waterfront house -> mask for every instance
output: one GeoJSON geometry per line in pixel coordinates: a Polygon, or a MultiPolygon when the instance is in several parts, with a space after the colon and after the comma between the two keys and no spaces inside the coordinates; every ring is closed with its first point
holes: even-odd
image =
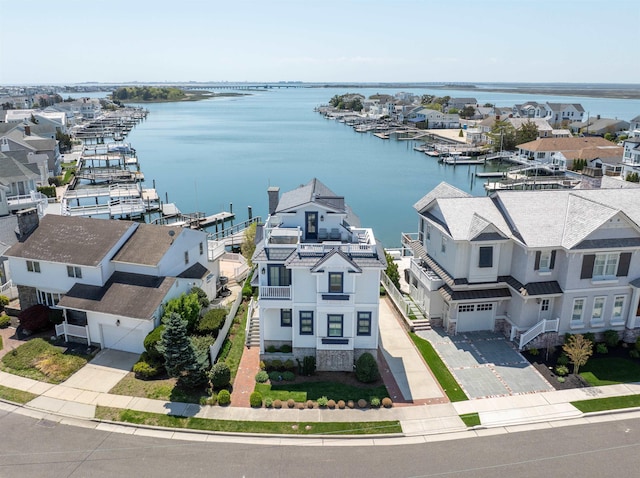
{"type": "Polygon", "coordinates": [[[516,117],[527,118],[541,118],[547,120],[550,124],[554,126],[566,121],[568,122],[583,121],[585,111],[581,104],[573,103],[539,103],[530,101],[522,104],[516,104],[512,109],[512,115],[516,117]]]}
{"type": "Polygon", "coordinates": [[[33,132],[30,125],[17,124],[12,126],[6,125],[0,129],[0,152],[15,151],[24,151],[35,154],[45,154],[48,159],[48,173],[51,177],[60,174],[60,163],[61,157],[59,149],[58,141],[49,137],[41,137],[33,132]],[[6,130],[7,126],[11,129],[6,130]]]}
{"type": "Polygon", "coordinates": [[[607,133],[616,134],[629,129],[630,123],[622,120],[607,118],[602,118],[598,115],[593,118],[589,118],[585,121],[579,121],[570,123],[569,127],[573,133],[578,133],[588,135],[594,135],[603,136],[607,133]]]}
{"type": "Polygon", "coordinates": [[[3,206],[0,210],[0,215],[6,214],[30,207],[37,207],[41,215],[49,202],[45,196],[37,191],[37,187],[46,183],[46,174],[47,158],[43,155],[36,155],[23,151],[0,153],[0,185],[4,186],[2,195],[3,199],[3,206]]]}
{"type": "Polygon", "coordinates": [[[630,120],[629,132],[629,136],[636,137],[640,136],[640,115],[637,116],[630,120]]]}
{"type": "Polygon", "coordinates": [[[640,175],[640,136],[635,136],[624,141],[623,146],[623,150],[622,165],[623,163],[622,177],[625,178],[629,175],[634,173],[640,175]]]}
{"type": "Polygon", "coordinates": [[[559,137],[557,138],[540,138],[530,142],[517,145],[518,157],[524,160],[534,161],[551,166],[557,170],[572,169],[574,159],[584,159],[588,161],[598,158],[619,158],[622,154],[622,149],[614,143],[600,137],[559,137]]]}
{"type": "Polygon", "coordinates": [[[445,129],[460,128],[460,119],[458,114],[449,114],[421,107],[410,112],[407,120],[411,123],[425,123],[427,129],[445,129]]]}
{"type": "Polygon", "coordinates": [[[575,190],[503,191],[488,197],[475,197],[442,182],[414,205],[418,215],[418,234],[403,234],[403,245],[412,251],[409,279],[413,300],[423,309],[434,325],[442,325],[449,334],[484,330],[499,331],[522,346],[536,339],[545,331],[559,334],[593,332],[597,334],[609,329],[616,330],[626,341],[634,341],[640,331],[640,211],[636,206],[640,200],[640,188],[575,190]]]}
{"type": "Polygon", "coordinates": [[[346,203],[343,196],[337,195],[317,179],[279,196],[279,187],[268,188],[269,216],[261,231],[261,237],[253,257],[256,268],[252,283],[259,291],[258,307],[260,327],[260,351],[264,359],[270,357],[264,353],[271,347],[291,346],[292,357],[301,360],[306,356],[315,356],[318,370],[352,371],[356,359],[364,352],[369,352],[376,356],[378,345],[378,326],[380,273],[386,266],[384,251],[370,228],[360,227],[358,219],[346,203]]]}
{"type": "Polygon", "coordinates": [[[63,311],[64,322],[56,328],[56,332],[107,348],[137,353],[143,352],[143,338],[159,324],[165,302],[196,286],[202,288],[210,298],[215,297],[219,271],[218,259],[225,250],[208,245],[206,233],[181,227],[158,226],[133,222],[50,215],[44,216],[40,221],[35,209],[18,212],[20,241],[5,252],[11,278],[17,287],[21,310],[39,303],[63,311]]]}

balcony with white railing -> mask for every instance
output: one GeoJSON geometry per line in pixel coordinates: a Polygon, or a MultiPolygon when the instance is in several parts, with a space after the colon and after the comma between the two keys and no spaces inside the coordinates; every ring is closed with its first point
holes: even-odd
{"type": "Polygon", "coordinates": [[[292,286],[259,286],[259,299],[278,300],[291,300],[292,296],[292,286]]]}
{"type": "Polygon", "coordinates": [[[36,191],[32,191],[28,194],[20,195],[7,196],[7,202],[10,210],[12,211],[29,207],[37,207],[40,214],[43,214],[48,202],[48,197],[41,193],[36,191]]]}
{"type": "Polygon", "coordinates": [[[426,288],[431,291],[435,291],[445,283],[438,274],[430,268],[420,259],[412,258],[410,262],[410,270],[417,278],[420,283],[426,288]]]}

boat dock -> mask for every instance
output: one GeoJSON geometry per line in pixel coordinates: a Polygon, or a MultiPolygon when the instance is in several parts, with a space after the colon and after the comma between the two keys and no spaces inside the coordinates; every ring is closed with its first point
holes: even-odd
{"type": "Polygon", "coordinates": [[[479,178],[503,178],[507,176],[507,172],[505,171],[496,171],[492,172],[475,172],[475,176],[479,178]]]}
{"type": "Polygon", "coordinates": [[[201,229],[214,226],[217,234],[219,226],[224,231],[226,222],[232,222],[235,218],[235,214],[225,211],[210,215],[204,215],[204,213],[182,213],[176,205],[172,203],[166,203],[161,205],[162,216],[151,222],[155,224],[178,226],[187,227],[194,229],[201,229]]]}
{"type": "Polygon", "coordinates": [[[525,177],[517,179],[507,179],[503,181],[488,182],[483,186],[487,192],[491,192],[507,190],[527,190],[550,189],[569,189],[573,188],[580,183],[580,180],[574,179],[568,179],[564,176],[560,177],[525,177]]]}

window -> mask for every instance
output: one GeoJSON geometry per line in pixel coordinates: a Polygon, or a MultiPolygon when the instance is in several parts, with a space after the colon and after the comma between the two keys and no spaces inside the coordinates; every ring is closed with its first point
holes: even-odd
{"type": "Polygon", "coordinates": [[[626,296],[615,296],[614,301],[611,319],[611,324],[614,325],[624,323],[624,319],[623,315],[625,303],[626,296]]]}
{"type": "Polygon", "coordinates": [[[40,273],[40,263],[35,261],[31,261],[27,260],[26,262],[27,266],[27,270],[30,272],[40,273]]]}
{"type": "Polygon", "coordinates": [[[590,254],[584,254],[583,259],[580,279],[590,278],[597,280],[612,280],[618,277],[623,277],[628,275],[631,256],[631,252],[625,252],[621,253],[612,253],[590,254]]]}
{"type": "Polygon", "coordinates": [[[441,239],[441,251],[442,253],[446,253],[447,241],[447,239],[443,236],[441,239]]]}
{"type": "Polygon", "coordinates": [[[291,271],[282,265],[268,265],[268,286],[291,286],[291,271]]]}
{"type": "Polygon", "coordinates": [[[199,254],[202,255],[203,255],[204,251],[204,247],[203,242],[200,242],[199,245],[199,254]]]}
{"type": "Polygon", "coordinates": [[[571,320],[572,325],[577,326],[582,326],[583,313],[585,298],[578,298],[574,299],[571,320]]]}
{"type": "Polygon", "coordinates": [[[185,264],[188,264],[189,262],[189,255],[188,251],[185,251],[184,256],[185,264]]]}
{"type": "Polygon", "coordinates": [[[540,311],[543,312],[545,312],[549,310],[550,304],[550,300],[548,299],[542,299],[540,307],[540,311]]]}
{"type": "Polygon", "coordinates": [[[538,152],[537,154],[537,158],[540,159],[544,159],[545,157],[545,152],[538,152]]]}
{"type": "Polygon", "coordinates": [[[300,311],[300,335],[313,335],[314,331],[313,316],[313,311],[300,311]]]}
{"type": "Polygon", "coordinates": [[[426,229],[426,240],[429,241],[431,240],[431,229],[432,229],[431,225],[427,224],[426,229]]]}
{"type": "Polygon", "coordinates": [[[51,307],[56,306],[59,301],[60,301],[61,295],[58,293],[47,292],[36,289],[37,296],[37,300],[39,304],[45,305],[51,307]]]}
{"type": "Polygon", "coordinates": [[[472,304],[460,304],[462,305],[458,305],[458,312],[472,312],[475,310],[475,306],[472,304]]]}
{"type": "Polygon", "coordinates": [[[481,268],[489,268],[493,267],[493,246],[484,246],[479,248],[479,262],[478,266],[481,268]]]}
{"type": "Polygon", "coordinates": [[[82,271],[80,267],[72,266],[67,266],[67,271],[68,277],[77,278],[82,278],[82,271]]]}
{"type": "Polygon", "coordinates": [[[292,310],[290,309],[281,309],[281,318],[280,316],[281,322],[281,327],[291,327],[292,325],[292,310]]]}
{"type": "Polygon", "coordinates": [[[615,277],[618,265],[619,254],[615,253],[611,254],[596,254],[594,263],[593,272],[593,278],[604,277],[615,277]]]}
{"type": "Polygon", "coordinates": [[[343,293],[343,273],[329,272],[329,293],[343,293]]]}
{"type": "Polygon", "coordinates": [[[594,300],[592,313],[591,320],[591,325],[593,326],[604,325],[603,315],[605,302],[606,302],[606,297],[595,297],[594,300]]]}
{"type": "Polygon", "coordinates": [[[536,251],[534,269],[543,272],[547,272],[554,269],[555,264],[556,252],[555,250],[551,251],[536,251]]]}
{"type": "Polygon", "coordinates": [[[343,337],[343,315],[339,314],[328,314],[327,337],[343,337]]]}
{"type": "Polygon", "coordinates": [[[493,304],[491,303],[485,303],[481,304],[478,304],[476,308],[477,311],[488,311],[493,310],[493,304]]]}
{"type": "Polygon", "coordinates": [[[357,336],[371,336],[371,312],[358,312],[357,317],[357,336]]]}

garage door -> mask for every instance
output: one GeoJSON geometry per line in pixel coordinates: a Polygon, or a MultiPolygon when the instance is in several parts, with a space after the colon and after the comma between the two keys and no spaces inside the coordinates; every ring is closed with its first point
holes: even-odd
{"type": "Polygon", "coordinates": [[[481,303],[479,304],[461,304],[458,306],[457,325],[456,331],[459,333],[464,332],[487,330],[494,330],[494,303],[481,303]]]}
{"type": "Polygon", "coordinates": [[[140,330],[119,326],[114,326],[102,325],[103,346],[106,348],[136,353],[142,353],[144,350],[143,339],[144,341],[144,333],[140,330]]]}

